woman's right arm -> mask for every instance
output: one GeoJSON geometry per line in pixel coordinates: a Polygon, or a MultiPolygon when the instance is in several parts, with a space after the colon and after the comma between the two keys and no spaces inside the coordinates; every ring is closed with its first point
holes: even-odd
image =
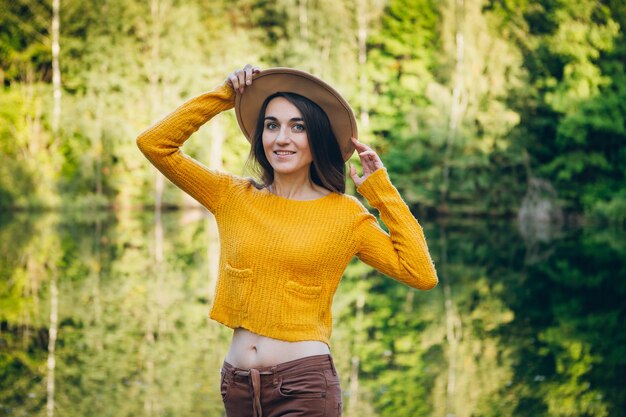
{"type": "Polygon", "coordinates": [[[229,174],[210,169],[184,154],[180,148],[186,140],[204,124],[217,114],[233,107],[235,94],[230,81],[226,81],[222,85],[211,91],[189,100],[163,119],[139,135],[136,140],[139,148],[153,165],[171,181],[206,207],[212,212],[216,210],[231,184],[233,176],[229,174]]]}
{"type": "Polygon", "coordinates": [[[162,120],[139,135],[137,139],[137,144],[139,148],[155,167],[177,186],[197,200],[212,212],[216,211],[232,184],[234,176],[230,174],[210,169],[184,154],[180,148],[186,140],[204,124],[220,112],[230,109],[234,106],[235,96],[235,90],[242,94],[246,86],[251,84],[253,74],[260,72],[260,68],[249,64],[230,74],[222,85],[211,91],[189,100],[162,120]]]}

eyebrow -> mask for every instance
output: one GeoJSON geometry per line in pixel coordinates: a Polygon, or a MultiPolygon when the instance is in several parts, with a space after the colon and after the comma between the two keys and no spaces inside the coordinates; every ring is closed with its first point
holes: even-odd
{"type": "MultiPolygon", "coordinates": [[[[288,121],[293,122],[297,122],[304,121],[304,119],[299,117],[295,117],[297,118],[292,118],[288,121]]],[[[264,122],[266,120],[278,121],[279,120],[275,117],[271,116],[268,116],[264,118],[264,122]]]]}

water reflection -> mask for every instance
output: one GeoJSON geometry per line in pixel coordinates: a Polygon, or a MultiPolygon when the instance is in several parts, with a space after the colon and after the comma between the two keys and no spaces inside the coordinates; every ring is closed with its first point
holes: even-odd
{"type": "MultiPolygon", "coordinates": [[[[344,416],[620,416],[626,407],[624,380],[626,365],[626,338],[624,329],[626,287],[626,238],[622,232],[603,230],[568,230],[539,246],[521,237],[514,222],[452,221],[427,224],[426,231],[442,284],[426,294],[410,290],[357,262],[350,265],[335,297],[333,351],[344,389],[344,416]]],[[[215,277],[215,264],[219,251],[213,220],[200,212],[126,213],[24,215],[0,216],[0,415],[111,416],[223,416],[217,373],[228,346],[230,331],[207,319],[215,277]]]]}

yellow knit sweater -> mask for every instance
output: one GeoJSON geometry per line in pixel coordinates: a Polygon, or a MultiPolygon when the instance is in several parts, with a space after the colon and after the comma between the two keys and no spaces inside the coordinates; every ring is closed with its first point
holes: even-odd
{"type": "Polygon", "coordinates": [[[332,326],[331,307],[332,299],[346,266],[355,255],[384,274],[414,288],[431,289],[438,281],[422,230],[390,180],[385,168],[377,169],[356,189],[371,205],[379,210],[381,218],[389,230],[389,235],[381,228],[376,218],[353,196],[335,193],[313,200],[292,200],[274,195],[265,188],[259,190],[249,179],[207,168],[183,153],[180,148],[190,135],[215,115],[233,107],[235,92],[226,82],[214,90],[191,99],[138,137],[137,144],[146,157],[171,181],[198,201],[214,214],[218,226],[221,249],[218,280],[210,317],[232,328],[243,327],[257,334],[285,341],[319,340],[329,344],[332,326]]]}

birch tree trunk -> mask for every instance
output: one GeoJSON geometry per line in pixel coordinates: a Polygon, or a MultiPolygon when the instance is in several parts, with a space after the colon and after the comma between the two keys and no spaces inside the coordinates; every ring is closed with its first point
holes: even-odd
{"type": "Polygon", "coordinates": [[[55,398],[55,368],[56,364],[55,355],[55,351],[58,328],[58,292],[56,271],[51,271],[50,292],[50,300],[49,333],[47,367],[47,400],[46,404],[47,416],[50,417],[54,416],[55,398]]]}
{"type": "Polygon", "coordinates": [[[300,36],[302,40],[305,44],[308,43],[309,38],[308,21],[308,0],[299,0],[298,3],[299,22],[300,32],[300,36]]]}
{"type": "Polygon", "coordinates": [[[361,291],[357,297],[355,313],[355,329],[353,347],[353,354],[351,358],[351,366],[349,382],[349,388],[350,396],[347,413],[348,416],[357,416],[359,409],[359,380],[360,358],[358,350],[365,343],[363,325],[364,316],[364,308],[366,300],[365,292],[361,291]]]}
{"type": "MultiPolygon", "coordinates": [[[[93,140],[94,164],[95,192],[98,197],[102,195],[103,191],[102,170],[102,156],[104,147],[102,141],[103,131],[102,114],[104,110],[102,94],[99,90],[96,94],[96,105],[95,124],[94,128],[95,136],[93,140]]],[[[104,66],[105,71],[102,72],[106,74],[106,66],[104,66]]]]}
{"type": "MultiPolygon", "coordinates": [[[[156,371],[155,356],[157,337],[160,325],[160,288],[162,284],[162,269],[164,237],[162,219],[162,204],[165,182],[162,174],[155,169],[155,185],[154,196],[155,200],[154,215],[154,261],[153,276],[155,280],[156,301],[150,308],[150,317],[146,322],[146,326],[144,339],[146,343],[144,378],[146,384],[144,402],[144,410],[148,416],[157,414],[158,406],[158,399],[156,393],[156,371]]],[[[160,55],[161,51],[160,36],[162,21],[162,5],[160,0],[150,0],[150,11],[151,22],[150,31],[150,69],[149,76],[151,102],[150,107],[152,121],[160,114],[160,55]]]]}
{"type": "MultiPolygon", "coordinates": [[[[160,43],[161,5],[159,0],[152,0],[150,4],[151,22],[151,41],[150,50],[151,70],[148,75],[150,84],[151,106],[151,119],[154,120],[160,114],[159,85],[159,71],[160,43]]],[[[163,193],[165,184],[163,176],[154,168],[155,176],[155,206],[160,208],[162,205],[163,193]]]]}
{"type": "Polygon", "coordinates": [[[53,109],[52,126],[54,141],[58,140],[58,134],[61,111],[61,76],[59,62],[60,45],[59,41],[60,25],[59,13],[60,5],[60,0],[53,0],[52,28],[52,43],[51,48],[52,52],[53,84],[53,109]]]}
{"type": "Polygon", "coordinates": [[[102,220],[98,217],[95,224],[94,239],[94,250],[93,259],[91,267],[92,283],[93,287],[92,294],[93,298],[94,326],[97,330],[97,333],[94,347],[97,352],[102,352],[104,348],[104,337],[105,331],[102,319],[102,305],[100,287],[101,283],[102,261],[101,249],[102,241],[102,220]]]}
{"type": "Polygon", "coordinates": [[[357,29],[358,49],[359,77],[359,115],[361,127],[364,131],[368,131],[369,125],[368,83],[366,67],[367,61],[367,48],[366,50],[368,31],[368,7],[367,0],[358,0],[358,4],[356,9],[357,17],[358,31],[357,29]]]}
{"type": "Polygon", "coordinates": [[[462,329],[460,317],[452,296],[451,287],[449,280],[447,264],[447,238],[445,228],[442,228],[441,237],[441,258],[439,264],[440,276],[442,281],[444,294],[444,304],[446,331],[446,339],[448,343],[448,371],[446,387],[445,417],[453,417],[455,414],[455,403],[457,360],[459,343],[462,337],[462,329]]]}
{"type": "MultiPolygon", "coordinates": [[[[55,369],[56,365],[55,352],[58,327],[58,294],[56,270],[51,271],[50,292],[50,306],[48,350],[47,367],[47,400],[46,404],[47,416],[50,417],[54,416],[55,398],[55,369]]],[[[59,14],[60,4],[60,0],[53,0],[53,8],[51,29],[52,35],[52,42],[51,46],[52,54],[53,78],[53,115],[52,120],[53,142],[57,142],[59,134],[59,123],[61,112],[61,78],[59,62],[60,42],[59,44],[60,23],[59,14]]]]}
{"type": "Polygon", "coordinates": [[[455,66],[454,83],[450,108],[450,112],[443,167],[443,179],[441,189],[441,201],[444,207],[447,207],[449,192],[450,163],[452,158],[452,153],[454,144],[457,138],[459,127],[463,112],[463,103],[466,96],[464,78],[464,35],[463,31],[464,27],[464,0],[453,0],[455,3],[454,15],[455,29],[456,62],[455,66]]]}

